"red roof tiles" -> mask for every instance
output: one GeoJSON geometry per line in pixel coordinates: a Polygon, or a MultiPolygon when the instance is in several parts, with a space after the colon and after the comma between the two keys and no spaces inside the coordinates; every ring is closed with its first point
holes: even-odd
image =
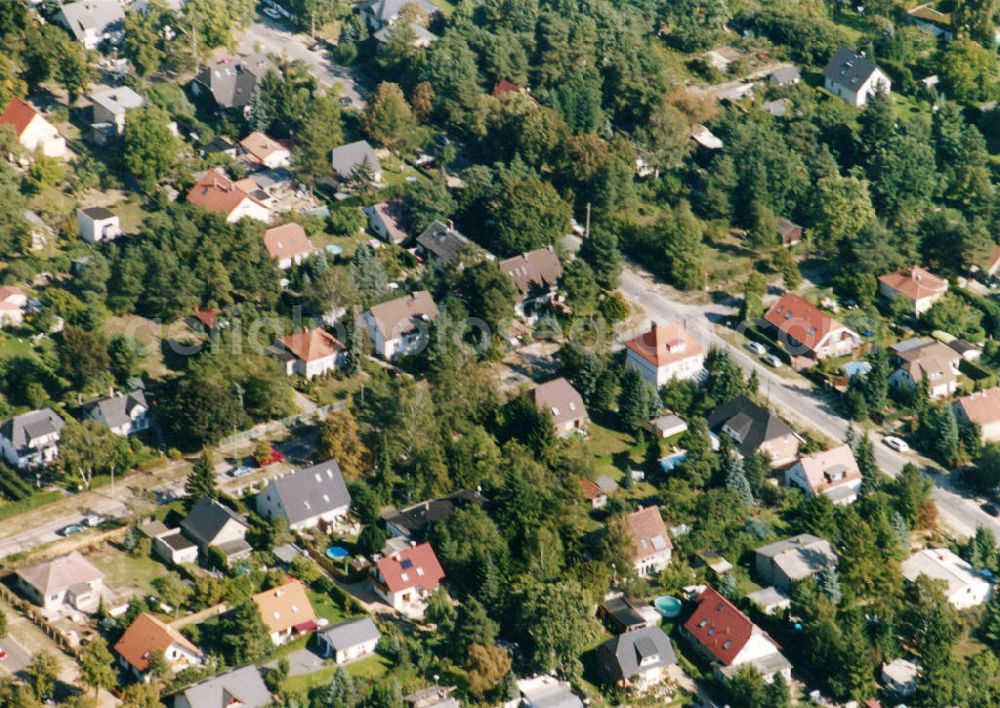
{"type": "Polygon", "coordinates": [[[394,593],[417,587],[430,591],[436,589],[444,577],[444,572],[430,544],[424,543],[396,554],[379,559],[376,563],[377,570],[389,591],[394,593]]]}
{"type": "Polygon", "coordinates": [[[13,97],[7,105],[0,119],[0,125],[11,125],[14,129],[15,133],[19,139],[27,127],[37,114],[39,115],[38,111],[28,103],[19,98],[13,97]]]}
{"type": "Polygon", "coordinates": [[[694,638],[710,653],[724,665],[728,666],[737,656],[757,629],[750,619],[713,588],[707,587],[699,597],[699,605],[684,625],[685,631],[694,638]]]}

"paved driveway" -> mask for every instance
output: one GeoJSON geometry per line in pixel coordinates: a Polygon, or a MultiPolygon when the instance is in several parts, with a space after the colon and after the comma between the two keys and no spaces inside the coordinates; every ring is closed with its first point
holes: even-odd
{"type": "Polygon", "coordinates": [[[0,671],[4,671],[11,675],[15,675],[22,671],[27,667],[31,660],[31,654],[15,639],[9,635],[0,638],[0,646],[7,655],[7,659],[0,663],[0,671]]]}

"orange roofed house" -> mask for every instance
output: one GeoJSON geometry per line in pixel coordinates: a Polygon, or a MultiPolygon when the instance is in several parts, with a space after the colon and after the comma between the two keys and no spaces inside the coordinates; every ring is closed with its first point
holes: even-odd
{"type": "Polygon", "coordinates": [[[411,617],[422,617],[430,596],[439,586],[444,576],[444,572],[430,544],[423,543],[377,560],[370,577],[372,586],[376,594],[395,610],[411,617]]]}
{"type": "Polygon", "coordinates": [[[649,506],[631,513],[627,518],[629,533],[634,545],[634,566],[637,573],[641,576],[659,573],[669,564],[672,556],[672,544],[669,538],[658,506],[649,506]]]}
{"type": "Polygon", "coordinates": [[[659,388],[673,379],[683,380],[695,377],[702,371],[704,360],[704,350],[679,323],[654,323],[648,332],[625,342],[626,352],[626,365],[639,371],[647,382],[659,388]]]}
{"type": "Polygon", "coordinates": [[[257,196],[253,195],[250,186],[253,180],[243,180],[238,183],[232,181],[220,168],[208,170],[187,194],[187,201],[206,210],[224,214],[228,223],[234,223],[245,217],[269,223],[271,216],[270,208],[257,196]]]}
{"type": "Polygon", "coordinates": [[[263,245],[270,258],[275,261],[279,269],[288,270],[294,265],[298,265],[310,257],[316,250],[302,226],[293,222],[267,229],[263,234],[263,245]]]}
{"type": "Polygon", "coordinates": [[[8,103],[0,118],[0,125],[8,125],[12,127],[18,140],[23,147],[32,152],[39,150],[45,156],[58,158],[66,156],[66,144],[64,139],[59,133],[55,126],[45,119],[40,112],[28,103],[14,96],[8,103]]]}
{"type": "Polygon", "coordinates": [[[777,338],[793,356],[817,360],[849,355],[861,346],[860,336],[798,295],[787,293],[769,309],[765,316],[766,322],[777,331],[777,338]]]}
{"type": "Polygon", "coordinates": [[[973,423],[979,426],[981,433],[981,438],[984,443],[1000,442],[1000,386],[962,396],[954,402],[953,406],[957,419],[964,423],[973,423]]]}
{"type": "Polygon", "coordinates": [[[288,577],[283,585],[259,593],[253,596],[253,602],[257,605],[262,620],[268,631],[274,645],[280,645],[297,634],[305,634],[317,628],[316,615],[303,584],[299,581],[288,577]]]}
{"type": "Polygon", "coordinates": [[[322,375],[337,368],[342,365],[347,350],[339,340],[320,328],[315,328],[310,330],[289,335],[278,340],[269,352],[284,363],[286,375],[298,374],[308,379],[322,375]]]}
{"type": "Polygon", "coordinates": [[[907,309],[917,316],[921,315],[929,310],[935,302],[944,296],[948,289],[948,281],[933,274],[918,266],[914,266],[879,276],[878,293],[889,301],[900,300],[906,303],[907,309]]]}
{"type": "Polygon", "coordinates": [[[178,631],[148,613],[140,613],[126,630],[114,648],[122,665],[137,677],[147,682],[150,678],[148,672],[151,660],[156,653],[160,653],[171,671],[178,672],[190,667],[200,665],[203,659],[203,653],[178,631]]]}
{"type": "Polygon", "coordinates": [[[702,656],[713,663],[716,673],[727,679],[731,677],[738,667],[748,665],[754,668],[766,682],[770,682],[777,673],[781,673],[787,681],[791,678],[791,665],[781,653],[779,645],[728,600],[709,586],[698,596],[698,606],[682,628],[682,633],[702,656]]]}
{"type": "Polygon", "coordinates": [[[254,131],[240,142],[243,153],[251,163],[273,169],[290,166],[291,161],[291,152],[287,146],[259,131],[254,131]]]}
{"type": "Polygon", "coordinates": [[[529,392],[531,400],[539,410],[548,410],[552,416],[557,435],[564,437],[578,431],[582,432],[586,427],[589,417],[581,396],[571,384],[565,378],[561,377],[538,385],[529,392]]]}
{"type": "Polygon", "coordinates": [[[825,495],[833,502],[839,504],[849,504],[855,500],[860,490],[862,476],[850,446],[845,443],[830,450],[803,456],[785,472],[786,485],[800,487],[809,497],[825,495]]]}

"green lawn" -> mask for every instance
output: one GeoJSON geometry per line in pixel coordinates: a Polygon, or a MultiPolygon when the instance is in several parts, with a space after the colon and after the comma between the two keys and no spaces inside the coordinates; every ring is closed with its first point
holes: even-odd
{"type": "Polygon", "coordinates": [[[332,624],[336,624],[352,617],[344,612],[343,606],[335,602],[329,595],[317,592],[309,588],[307,591],[311,603],[317,616],[327,619],[332,624]]]}
{"type": "Polygon", "coordinates": [[[152,580],[170,574],[166,566],[150,556],[133,556],[109,545],[104,545],[87,554],[88,560],[105,574],[107,585],[116,590],[131,588],[138,594],[146,595],[153,594],[152,580]]]}
{"type": "Polygon", "coordinates": [[[33,345],[28,337],[18,337],[6,332],[0,332],[0,360],[9,359],[19,356],[23,356],[34,358],[38,355],[38,350],[51,344],[46,344],[47,340],[42,340],[43,344],[37,348],[33,345]]]}
{"type": "MultiPolygon", "coordinates": [[[[336,670],[336,666],[331,664],[322,669],[307,675],[297,676],[287,678],[283,686],[285,694],[296,694],[305,693],[316,687],[325,685],[336,670]]],[[[367,681],[381,678],[392,668],[389,660],[377,654],[348,665],[347,670],[349,675],[353,678],[367,681]]]]}

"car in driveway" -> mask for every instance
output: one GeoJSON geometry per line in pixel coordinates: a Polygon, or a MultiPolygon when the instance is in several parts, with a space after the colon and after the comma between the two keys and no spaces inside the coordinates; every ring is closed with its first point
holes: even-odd
{"type": "Polygon", "coordinates": [[[60,536],[67,537],[83,532],[85,530],[85,526],[81,524],[77,523],[75,524],[71,524],[64,527],[57,532],[60,536]]]}
{"type": "Polygon", "coordinates": [[[908,452],[910,449],[909,445],[903,440],[895,436],[887,436],[883,438],[883,443],[888,447],[899,452],[908,452]]]}
{"type": "Polygon", "coordinates": [[[274,20],[282,20],[283,16],[281,12],[274,7],[269,5],[263,8],[261,12],[268,17],[274,20]]]}
{"type": "Polygon", "coordinates": [[[1000,510],[994,503],[990,502],[985,502],[980,507],[984,512],[990,515],[995,517],[1000,516],[1000,510]]]}
{"type": "Polygon", "coordinates": [[[244,464],[230,471],[229,474],[232,478],[239,478],[247,475],[252,473],[255,468],[249,465],[244,464]]]}
{"type": "Polygon", "coordinates": [[[762,357],[762,361],[769,366],[773,368],[780,368],[784,365],[780,358],[773,354],[767,354],[762,357]]]}
{"type": "Polygon", "coordinates": [[[767,347],[760,343],[755,341],[748,341],[744,346],[745,349],[756,355],[761,356],[767,354],[767,347]]]}

